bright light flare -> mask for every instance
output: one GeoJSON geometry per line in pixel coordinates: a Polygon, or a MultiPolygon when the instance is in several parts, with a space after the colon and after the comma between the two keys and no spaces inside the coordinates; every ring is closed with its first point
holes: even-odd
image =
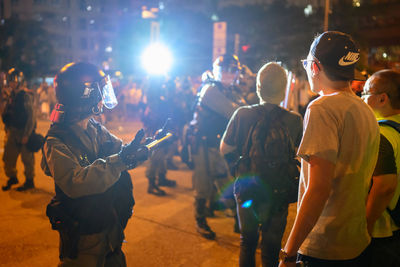
{"type": "Polygon", "coordinates": [[[243,209],[244,208],[250,208],[252,206],[253,200],[248,200],[246,201],[242,204],[243,209]]]}
{"type": "Polygon", "coordinates": [[[172,64],[172,55],[168,48],[161,44],[158,43],[148,46],[142,55],[142,64],[148,73],[153,74],[166,74],[169,70],[172,64]]]}

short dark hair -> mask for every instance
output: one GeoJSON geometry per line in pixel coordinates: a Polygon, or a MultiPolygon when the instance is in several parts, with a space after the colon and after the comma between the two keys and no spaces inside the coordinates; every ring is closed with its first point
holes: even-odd
{"type": "Polygon", "coordinates": [[[332,81],[350,81],[351,79],[344,77],[333,70],[332,70],[328,67],[323,65],[324,72],[328,79],[332,81]]]}
{"type": "Polygon", "coordinates": [[[396,109],[400,109],[400,72],[395,71],[390,69],[387,69],[376,72],[370,77],[374,77],[377,81],[377,93],[385,93],[388,95],[392,108],[396,109]]]}

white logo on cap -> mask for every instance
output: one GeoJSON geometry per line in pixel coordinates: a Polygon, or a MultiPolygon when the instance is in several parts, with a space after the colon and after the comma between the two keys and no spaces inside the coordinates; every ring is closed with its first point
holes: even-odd
{"type": "Polygon", "coordinates": [[[341,66],[345,66],[350,65],[356,63],[359,59],[360,58],[359,53],[352,52],[348,52],[347,55],[342,57],[339,61],[339,65],[341,66]]]}

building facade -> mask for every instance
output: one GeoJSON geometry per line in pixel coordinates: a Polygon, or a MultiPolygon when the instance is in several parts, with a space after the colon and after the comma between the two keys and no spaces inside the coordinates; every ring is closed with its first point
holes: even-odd
{"type": "Polygon", "coordinates": [[[121,11],[121,7],[116,5],[116,1],[110,0],[2,0],[0,15],[2,20],[11,18],[15,18],[23,20],[34,20],[40,22],[44,28],[48,33],[55,52],[54,65],[52,69],[56,70],[67,63],[74,61],[88,61],[100,66],[112,68],[115,51],[113,49],[113,40],[117,37],[118,25],[116,18],[121,11]]]}

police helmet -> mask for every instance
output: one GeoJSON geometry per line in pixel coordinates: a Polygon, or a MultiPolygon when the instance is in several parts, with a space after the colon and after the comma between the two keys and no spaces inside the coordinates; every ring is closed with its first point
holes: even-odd
{"type": "Polygon", "coordinates": [[[76,63],[69,63],[62,68],[56,76],[54,80],[56,97],[59,103],[65,106],[93,106],[98,104],[103,99],[104,106],[110,109],[114,108],[117,104],[117,102],[111,82],[110,77],[100,70],[93,64],[82,62],[76,63]]]}
{"type": "MultiPolygon", "coordinates": [[[[99,113],[98,105],[102,100],[104,106],[109,109],[114,108],[118,103],[114,92],[110,77],[100,70],[93,64],[82,62],[75,63],[73,62],[66,65],[59,71],[54,80],[56,96],[58,102],[56,106],[56,111],[60,113],[70,113],[65,116],[79,117],[81,119],[91,115],[93,113],[99,113]]],[[[57,121],[60,119],[54,119],[57,121]]]]}
{"type": "Polygon", "coordinates": [[[7,81],[8,83],[12,81],[13,81],[19,84],[23,82],[24,80],[24,76],[23,72],[15,68],[11,68],[7,73],[7,81]]]}
{"type": "Polygon", "coordinates": [[[223,71],[237,74],[241,71],[241,65],[237,56],[233,54],[227,54],[220,56],[214,61],[213,66],[213,73],[215,80],[221,80],[221,76],[223,71]]]}

